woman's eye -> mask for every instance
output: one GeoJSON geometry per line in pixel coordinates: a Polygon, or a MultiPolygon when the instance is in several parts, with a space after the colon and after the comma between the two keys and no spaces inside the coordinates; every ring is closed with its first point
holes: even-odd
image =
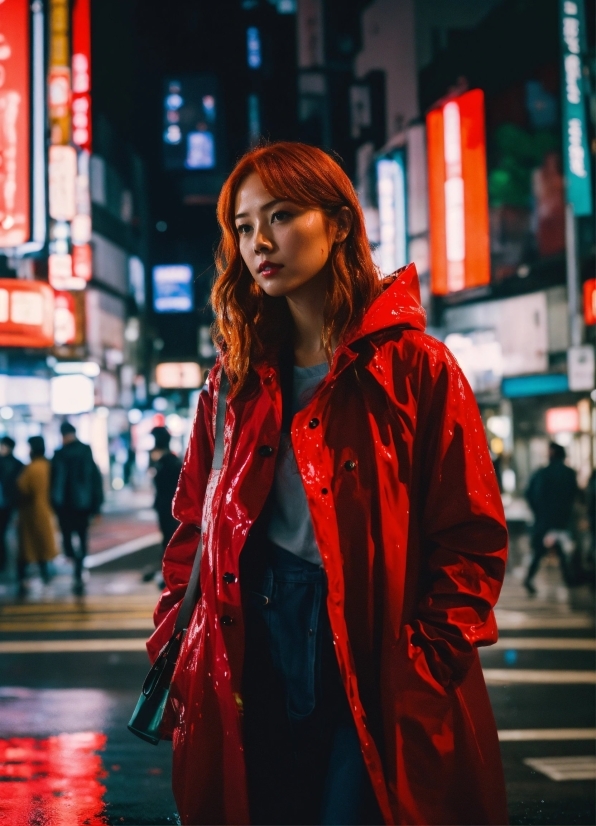
{"type": "Polygon", "coordinates": [[[282,221],[291,216],[289,212],[280,210],[272,214],[271,221],[273,222],[278,221],[282,221]]]}
{"type": "Polygon", "coordinates": [[[250,231],[251,227],[247,224],[245,224],[237,226],[237,230],[239,234],[239,235],[246,234],[250,231]]]}

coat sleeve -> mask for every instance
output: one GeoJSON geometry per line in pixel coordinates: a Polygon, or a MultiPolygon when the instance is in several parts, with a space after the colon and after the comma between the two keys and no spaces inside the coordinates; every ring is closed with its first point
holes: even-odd
{"type": "Polygon", "coordinates": [[[173,515],[180,523],[166,549],[163,562],[163,574],[166,585],[154,613],[156,630],[146,645],[152,661],[171,636],[177,612],[184,596],[199,543],[203,501],[213,459],[214,441],[213,430],[214,368],[210,374],[207,386],[200,392],[198,405],[188,445],[173,502],[173,515]]]}
{"type": "Polygon", "coordinates": [[[421,528],[422,548],[420,597],[412,628],[412,642],[422,648],[433,676],[443,685],[461,681],[475,660],[475,647],[495,643],[498,635],[493,610],[504,578],[508,541],[506,525],[500,494],[480,415],[472,390],[453,356],[440,344],[435,360],[429,359],[428,373],[423,379],[423,404],[421,437],[422,467],[421,488],[423,492],[421,528]]]}

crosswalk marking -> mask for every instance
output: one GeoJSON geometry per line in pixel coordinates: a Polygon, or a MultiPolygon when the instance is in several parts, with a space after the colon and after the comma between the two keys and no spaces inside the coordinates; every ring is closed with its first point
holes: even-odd
{"type": "Polygon", "coordinates": [[[0,606],[0,618],[10,616],[25,616],[38,613],[59,614],[66,612],[116,611],[121,612],[130,610],[143,609],[153,611],[158,599],[157,593],[154,598],[146,595],[139,595],[127,597],[106,597],[100,600],[96,598],[91,599],[86,597],[78,601],[59,601],[16,604],[6,604],[0,606]]]}
{"type": "Polygon", "coordinates": [[[541,758],[526,758],[523,762],[530,767],[543,774],[555,781],[586,780],[596,780],[596,755],[584,755],[582,756],[576,756],[541,758]]]}
{"type": "Polygon", "coordinates": [[[84,562],[85,568],[92,569],[149,547],[162,545],[162,534],[159,532],[153,532],[136,538],[115,547],[95,553],[85,558],[84,562]]]}
{"type": "Polygon", "coordinates": [[[59,640],[24,640],[4,641],[0,642],[0,653],[7,654],[67,653],[135,651],[141,651],[146,652],[145,637],[141,638],[134,638],[59,640]]]}
{"type": "Polygon", "coordinates": [[[594,627],[594,618],[586,614],[557,614],[546,612],[542,614],[502,609],[495,609],[497,625],[500,630],[563,629],[577,629],[594,627]]]}
{"type": "Polygon", "coordinates": [[[596,672],[589,670],[559,670],[537,669],[501,669],[485,668],[483,671],[486,683],[490,685],[506,685],[512,683],[577,684],[596,684],[596,672]]]}
{"type": "Polygon", "coordinates": [[[501,637],[496,644],[480,650],[488,652],[500,649],[535,650],[573,650],[596,651],[596,639],[590,638],[539,637],[501,637]]]}
{"type": "Polygon", "coordinates": [[[498,731],[498,737],[501,742],[513,742],[532,741],[563,740],[567,741],[576,740],[596,740],[596,728],[576,728],[562,729],[507,729],[498,731]]]}
{"type": "Polygon", "coordinates": [[[103,618],[97,619],[93,617],[80,617],[75,620],[51,620],[39,622],[0,622],[0,632],[13,633],[51,632],[56,631],[68,632],[87,631],[130,630],[154,630],[154,624],[150,616],[129,617],[125,615],[112,620],[103,618]]]}

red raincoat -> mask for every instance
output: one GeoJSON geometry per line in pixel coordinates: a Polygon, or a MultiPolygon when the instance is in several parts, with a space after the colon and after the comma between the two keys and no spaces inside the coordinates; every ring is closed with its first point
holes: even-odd
{"type": "MultiPolygon", "coordinates": [[[[440,342],[426,335],[415,269],[412,264],[400,271],[368,310],[358,332],[336,350],[331,368],[309,405],[293,418],[292,440],[328,582],[327,606],[339,665],[373,787],[386,824],[505,824],[507,812],[497,734],[476,648],[496,642],[497,632],[493,611],[504,575],[508,538],[500,497],[475,399],[453,356],[440,342]],[[368,727],[365,706],[382,720],[383,743],[375,742],[368,727]]],[[[204,549],[201,564],[201,596],[185,638],[174,677],[168,716],[174,750],[173,789],[183,824],[249,824],[243,749],[241,681],[244,637],[239,578],[239,555],[272,487],[281,423],[281,394],[277,365],[259,364],[254,389],[227,402],[223,469],[211,472],[214,438],[214,412],[221,372],[216,366],[201,397],[175,500],[173,513],[181,523],[166,551],[163,570],[167,586],[155,612],[156,629],[147,646],[153,660],[171,634],[203,526],[204,549]]]]}

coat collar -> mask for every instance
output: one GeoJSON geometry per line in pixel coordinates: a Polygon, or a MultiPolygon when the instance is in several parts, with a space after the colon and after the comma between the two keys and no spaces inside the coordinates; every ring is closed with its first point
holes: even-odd
{"type": "Polygon", "coordinates": [[[426,326],[426,314],[421,305],[419,282],[415,265],[411,263],[397,271],[383,280],[383,291],[375,300],[365,314],[359,326],[353,333],[346,342],[348,346],[363,338],[388,328],[402,325],[423,331],[426,326]]]}

